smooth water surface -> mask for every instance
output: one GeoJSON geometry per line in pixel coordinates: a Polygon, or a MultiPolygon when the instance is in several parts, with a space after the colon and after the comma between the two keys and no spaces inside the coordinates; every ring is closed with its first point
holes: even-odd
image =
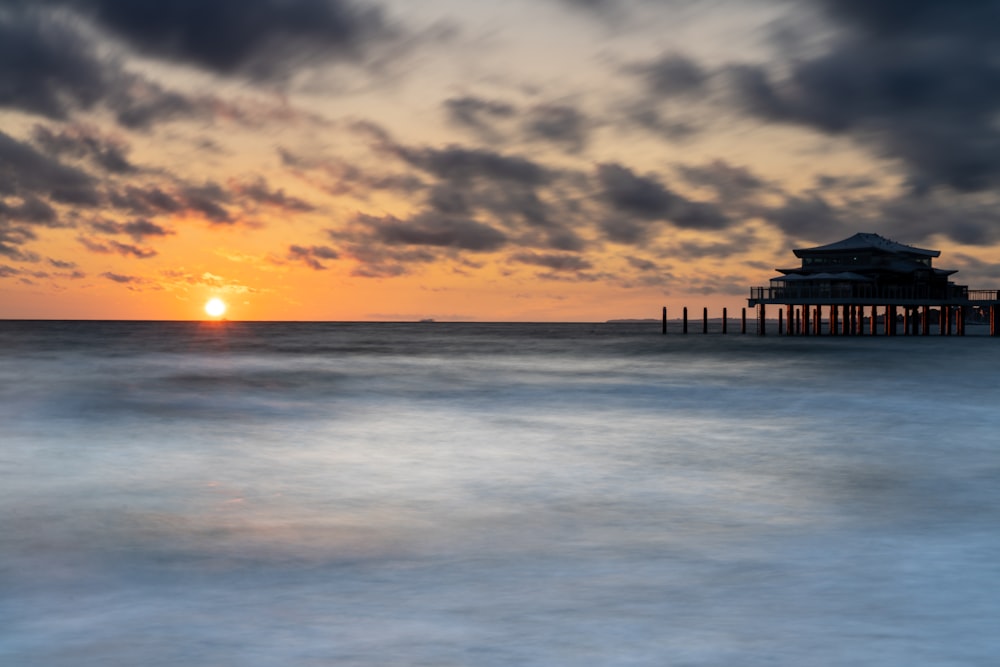
{"type": "Polygon", "coordinates": [[[999,342],[988,337],[861,339],[659,335],[658,325],[0,322],[0,665],[23,666],[443,666],[994,665],[1000,652],[1000,535],[999,342]]]}

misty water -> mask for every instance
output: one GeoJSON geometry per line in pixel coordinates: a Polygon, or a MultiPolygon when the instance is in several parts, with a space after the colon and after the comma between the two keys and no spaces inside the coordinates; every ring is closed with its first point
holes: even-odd
{"type": "Polygon", "coordinates": [[[804,338],[659,334],[659,325],[106,323],[0,322],[0,665],[23,666],[447,666],[994,665],[1000,652],[1000,410],[1000,341],[986,337],[804,338]]]}

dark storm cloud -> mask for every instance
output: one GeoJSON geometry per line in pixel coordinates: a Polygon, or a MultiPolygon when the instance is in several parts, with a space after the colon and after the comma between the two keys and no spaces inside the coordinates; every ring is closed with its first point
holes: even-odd
{"type": "Polygon", "coordinates": [[[715,194],[720,202],[735,203],[754,196],[770,188],[764,181],[747,168],[730,164],[722,160],[716,160],[708,164],[702,165],[680,165],[677,169],[678,173],[691,185],[711,189],[715,194]]]}
{"type": "Polygon", "coordinates": [[[808,194],[803,196],[789,196],[782,205],[762,211],[762,217],[790,236],[797,238],[834,238],[845,234],[849,231],[842,220],[840,211],[819,194],[808,194]]]}
{"type": "Polygon", "coordinates": [[[320,60],[359,61],[368,53],[372,42],[388,37],[391,32],[380,10],[341,0],[150,0],[35,0],[35,6],[67,9],[87,19],[125,41],[138,52],[163,59],[188,63],[223,74],[241,74],[257,79],[279,80],[297,65],[320,60]]]}
{"type": "Polygon", "coordinates": [[[0,200],[0,219],[4,219],[31,224],[53,227],[59,226],[56,211],[48,204],[35,196],[27,195],[20,203],[12,205],[0,200]]]}
{"type": "Polygon", "coordinates": [[[485,99],[473,96],[446,99],[444,103],[449,121],[454,125],[474,130],[489,139],[494,140],[499,137],[495,124],[499,121],[507,120],[515,116],[517,112],[515,107],[505,102],[485,99]]]}
{"type": "Polygon", "coordinates": [[[708,230],[726,229],[733,221],[713,203],[692,201],[672,191],[652,175],[640,176],[627,167],[614,163],[598,165],[596,177],[601,198],[609,208],[609,215],[599,225],[610,240],[621,243],[636,244],[647,240],[654,231],[657,223],[669,223],[678,228],[708,230]]]}
{"type": "Polygon", "coordinates": [[[41,153],[26,143],[21,142],[0,131],[0,195],[14,195],[23,197],[44,196],[56,201],[84,206],[95,206],[101,202],[96,179],[79,169],[65,165],[54,159],[41,153]]]}
{"type": "Polygon", "coordinates": [[[104,65],[95,54],[93,47],[67,22],[38,12],[25,10],[25,3],[2,0],[0,4],[0,107],[10,107],[56,119],[65,119],[74,108],[90,108],[101,99],[111,85],[104,65]]]}
{"type": "Polygon", "coordinates": [[[632,256],[626,256],[625,258],[629,265],[639,271],[644,272],[650,272],[658,270],[658,266],[655,262],[641,258],[632,256]]]}
{"type": "Polygon", "coordinates": [[[565,202],[561,189],[570,188],[576,197],[581,194],[570,173],[551,170],[538,162],[523,157],[480,148],[469,148],[453,144],[443,148],[411,147],[397,143],[381,128],[370,123],[357,126],[358,130],[367,136],[379,152],[399,159],[437,181],[427,186],[426,209],[415,218],[423,221],[434,220],[436,226],[448,221],[461,227],[479,219],[484,216],[503,227],[509,234],[491,227],[485,238],[487,247],[498,247],[498,243],[528,229],[520,241],[563,250],[578,250],[584,242],[572,228],[576,215],[565,202]]]}
{"type": "Polygon", "coordinates": [[[695,94],[702,92],[711,74],[695,61],[679,53],[669,53],[651,61],[627,66],[626,71],[641,77],[649,93],[659,97],[670,97],[695,94]]]}
{"type": "Polygon", "coordinates": [[[137,284],[145,282],[143,278],[136,276],[127,275],[110,272],[101,273],[101,276],[107,279],[120,284],[137,284]]]}
{"type": "Polygon", "coordinates": [[[512,105],[505,102],[472,96],[447,99],[444,103],[448,119],[455,127],[472,130],[479,138],[493,144],[518,138],[530,141],[543,141],[557,146],[566,151],[576,153],[585,147],[589,139],[591,123],[584,113],[575,107],[564,104],[542,104],[522,112],[512,105]],[[520,128],[509,122],[516,120],[520,128]]]}
{"type": "MultiPolygon", "coordinates": [[[[66,120],[76,111],[105,106],[115,115],[120,124],[133,129],[146,129],[156,122],[182,117],[211,117],[211,110],[206,104],[166,90],[142,77],[126,71],[119,60],[99,55],[97,46],[77,22],[63,12],[45,11],[46,2],[31,3],[15,0],[0,0],[0,108],[7,107],[58,120],[66,120]]],[[[106,151],[92,156],[110,171],[127,171],[127,163],[119,160],[125,156],[106,151]]]]}
{"type": "Polygon", "coordinates": [[[37,238],[31,229],[22,226],[12,225],[0,218],[0,255],[15,261],[30,262],[35,262],[41,259],[37,254],[24,249],[24,244],[37,238]]]}
{"type": "Polygon", "coordinates": [[[451,145],[442,149],[432,148],[412,148],[399,145],[393,145],[394,152],[406,162],[438,177],[455,182],[465,182],[477,179],[487,179],[492,181],[514,183],[523,185],[540,186],[550,181],[552,177],[548,170],[537,163],[518,156],[511,156],[488,150],[451,145]]]}
{"type": "Polygon", "coordinates": [[[289,246],[288,259],[300,261],[315,270],[325,270],[327,267],[319,261],[321,260],[334,260],[339,258],[339,253],[335,250],[326,246],[316,246],[306,247],[294,244],[289,246]]]}
{"type": "Polygon", "coordinates": [[[139,259],[147,259],[155,256],[158,254],[153,248],[142,248],[135,245],[121,243],[115,240],[99,241],[85,237],[78,237],[77,241],[91,252],[99,254],[117,254],[126,257],[133,257],[139,259]]]}
{"type": "Polygon", "coordinates": [[[201,185],[189,185],[182,188],[180,195],[185,208],[201,214],[212,223],[219,224],[234,224],[235,220],[225,206],[231,202],[231,195],[219,185],[213,182],[207,182],[201,185]]]}
{"type": "Polygon", "coordinates": [[[117,142],[102,136],[91,128],[74,127],[56,131],[46,126],[36,125],[33,131],[34,142],[50,155],[56,157],[66,156],[79,159],[88,159],[97,166],[108,172],[122,174],[136,171],[135,166],[131,164],[127,157],[128,147],[122,142],[117,142]]]}
{"type": "Polygon", "coordinates": [[[112,191],[109,197],[111,204],[117,208],[129,211],[137,215],[150,216],[165,213],[175,213],[184,209],[183,204],[173,196],[154,186],[141,187],[135,186],[128,186],[120,191],[112,191]]]}
{"type": "Polygon", "coordinates": [[[473,251],[486,252],[496,250],[506,244],[507,238],[504,233],[486,224],[471,219],[440,218],[429,215],[418,215],[412,219],[404,221],[391,216],[379,218],[365,216],[361,219],[371,227],[376,238],[382,242],[392,245],[408,245],[442,247],[473,251]]]}
{"type": "Polygon", "coordinates": [[[938,190],[927,194],[906,193],[901,196],[879,201],[872,217],[878,221],[885,234],[895,238],[908,239],[913,242],[930,241],[933,235],[944,235],[958,243],[966,245],[990,245],[1000,242],[1000,199],[994,194],[974,197],[944,190],[938,190]]]}
{"type": "Polygon", "coordinates": [[[147,130],[158,123],[187,118],[210,119],[213,115],[211,98],[193,98],[164,88],[157,84],[133,75],[120,73],[115,89],[108,92],[106,104],[113,112],[118,123],[124,127],[134,130],[147,130]]]}
{"type": "Polygon", "coordinates": [[[743,105],[753,114],[773,122],[804,125],[832,135],[846,135],[886,157],[901,161],[916,191],[939,185],[966,192],[988,189],[1000,183],[1000,129],[995,120],[1000,110],[1000,37],[1000,0],[957,2],[878,0],[813,0],[844,30],[824,52],[790,60],[788,76],[775,76],[762,66],[735,67],[730,74],[743,105]]]}
{"type": "Polygon", "coordinates": [[[252,182],[241,184],[236,187],[237,192],[241,195],[256,203],[271,206],[293,212],[309,212],[316,210],[314,206],[299,198],[287,195],[283,189],[273,190],[264,178],[260,177],[252,182]]]}
{"type": "Polygon", "coordinates": [[[576,108],[563,105],[542,105],[531,110],[525,121],[525,131],[528,139],[541,139],[554,144],[570,152],[580,152],[587,144],[589,137],[589,122],[585,115],[576,108]]]}
{"type": "Polygon", "coordinates": [[[141,242],[146,238],[151,236],[156,237],[163,237],[174,234],[174,232],[148,220],[142,219],[139,219],[128,222],[122,223],[111,221],[98,221],[90,224],[95,230],[106,234],[127,234],[137,242],[141,242]]]}
{"type": "Polygon", "coordinates": [[[620,164],[608,163],[597,166],[597,178],[602,190],[602,196],[616,211],[645,220],[665,220],[679,201],[679,197],[669,190],[657,180],[651,177],[639,176],[630,169],[620,164]]]}

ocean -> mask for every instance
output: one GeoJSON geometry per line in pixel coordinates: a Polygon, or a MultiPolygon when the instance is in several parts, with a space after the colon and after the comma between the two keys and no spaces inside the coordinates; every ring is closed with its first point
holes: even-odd
{"type": "Polygon", "coordinates": [[[11,667],[302,667],[908,666],[996,665],[1000,651],[1000,387],[1000,341],[988,337],[802,338],[660,333],[659,323],[584,324],[16,322],[0,322],[0,664],[11,667]]]}

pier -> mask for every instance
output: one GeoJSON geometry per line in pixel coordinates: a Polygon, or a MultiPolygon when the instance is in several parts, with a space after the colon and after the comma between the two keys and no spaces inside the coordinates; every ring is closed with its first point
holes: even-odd
{"type": "MultiPolygon", "coordinates": [[[[968,322],[988,324],[990,337],[1000,336],[1000,289],[972,289],[949,280],[957,271],[933,267],[933,261],[941,251],[918,248],[895,242],[872,233],[859,233],[844,240],[818,247],[792,250],[802,266],[777,270],[781,275],[770,279],[768,287],[750,287],[748,307],[755,309],[757,335],[767,335],[768,306],[777,308],[777,334],[789,336],[890,336],[965,335],[968,322]]],[[[688,311],[684,307],[681,332],[688,333],[688,311]]],[[[744,307],[741,318],[741,333],[747,333],[747,313],[744,307]]],[[[704,308],[702,332],[708,333],[708,311],[704,308]]],[[[728,314],[723,309],[722,332],[727,333],[728,314]]],[[[664,307],[662,332],[667,334],[667,313],[664,307]]]]}

